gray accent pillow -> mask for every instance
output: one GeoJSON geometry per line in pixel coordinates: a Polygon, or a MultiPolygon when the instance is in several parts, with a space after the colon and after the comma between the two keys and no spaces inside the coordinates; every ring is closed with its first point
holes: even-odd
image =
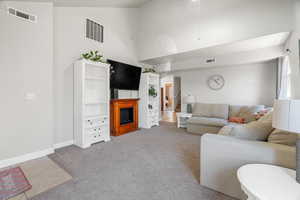
{"type": "Polygon", "coordinates": [[[266,141],[269,135],[272,130],[272,126],[271,128],[267,128],[261,125],[261,123],[254,121],[255,122],[251,122],[245,125],[242,125],[234,127],[230,134],[230,135],[240,139],[250,140],[261,141],[266,141]]]}
{"type": "Polygon", "coordinates": [[[250,140],[263,141],[267,141],[268,137],[272,131],[273,130],[272,123],[272,112],[270,112],[267,114],[258,121],[253,121],[247,124],[236,126],[234,127],[230,133],[230,136],[237,137],[235,138],[250,140]]]}
{"type": "Polygon", "coordinates": [[[281,130],[277,129],[276,129],[269,135],[268,140],[268,142],[273,143],[286,145],[291,146],[296,146],[297,137],[298,137],[297,133],[294,133],[281,130]]]}

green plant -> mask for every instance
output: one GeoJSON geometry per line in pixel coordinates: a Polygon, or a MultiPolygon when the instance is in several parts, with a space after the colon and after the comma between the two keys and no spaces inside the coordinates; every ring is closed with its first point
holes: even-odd
{"type": "Polygon", "coordinates": [[[144,73],[156,73],[155,69],[151,68],[144,68],[143,74],[144,73]]]}
{"type": "Polygon", "coordinates": [[[156,97],[157,97],[157,92],[153,86],[152,85],[149,89],[148,94],[149,92],[149,96],[156,97]]]}
{"type": "Polygon", "coordinates": [[[103,60],[103,55],[100,55],[98,51],[90,51],[90,52],[82,54],[82,57],[85,59],[90,60],[96,62],[101,62],[105,63],[104,59],[103,61],[102,58],[103,60]]]}

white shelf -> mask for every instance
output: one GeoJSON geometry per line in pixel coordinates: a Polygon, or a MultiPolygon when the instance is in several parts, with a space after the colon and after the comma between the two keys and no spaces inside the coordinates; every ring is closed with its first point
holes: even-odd
{"type": "Polygon", "coordinates": [[[86,80],[90,80],[101,81],[106,81],[106,78],[104,77],[85,77],[86,80]]]}
{"type": "Polygon", "coordinates": [[[140,94],[139,109],[139,126],[142,128],[150,128],[154,126],[158,126],[159,124],[160,108],[159,110],[160,102],[160,93],[159,76],[158,74],[148,73],[143,73],[141,77],[140,88],[141,88],[139,92],[140,94]],[[158,95],[154,97],[149,96],[149,89],[150,87],[154,87],[158,95]],[[151,105],[152,109],[149,108],[149,105],[151,105]]]}
{"type": "Polygon", "coordinates": [[[110,89],[109,91],[110,72],[109,74],[110,67],[108,64],[100,63],[96,63],[84,60],[79,60],[74,65],[74,144],[82,148],[87,148],[96,142],[105,141],[105,142],[110,141],[109,119],[110,119],[109,113],[109,109],[110,89]],[[97,129],[96,131],[92,129],[97,129]]]}

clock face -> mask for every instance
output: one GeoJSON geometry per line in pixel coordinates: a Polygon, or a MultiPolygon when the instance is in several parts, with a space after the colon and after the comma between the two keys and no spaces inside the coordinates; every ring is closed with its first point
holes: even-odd
{"type": "Polygon", "coordinates": [[[211,88],[213,90],[219,90],[223,88],[225,84],[225,78],[224,80],[223,76],[219,75],[214,75],[210,77],[209,78],[207,82],[207,83],[210,89],[211,88]]]}

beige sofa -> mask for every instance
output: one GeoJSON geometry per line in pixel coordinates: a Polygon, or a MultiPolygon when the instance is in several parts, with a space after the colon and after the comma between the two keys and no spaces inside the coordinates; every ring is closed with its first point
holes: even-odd
{"type": "MultiPolygon", "coordinates": [[[[251,106],[238,105],[218,104],[214,104],[196,103],[193,107],[193,116],[187,122],[187,131],[191,133],[201,134],[208,133],[218,133],[221,128],[229,124],[228,120],[230,117],[234,117],[238,115],[242,112],[245,116],[250,113],[250,114],[258,111],[263,109],[265,106],[261,105],[251,106]]],[[[254,119],[247,119],[247,121],[255,120],[254,119]]],[[[235,125],[233,122],[231,125],[235,125]]]]}
{"type": "Polygon", "coordinates": [[[201,137],[200,174],[200,183],[204,186],[239,199],[245,199],[245,196],[242,191],[236,175],[238,168],[246,164],[253,164],[258,163],[278,165],[283,167],[295,169],[296,161],[295,162],[296,154],[295,147],[285,145],[269,143],[270,142],[243,140],[232,137],[213,134],[206,134],[201,137]]]}
{"type": "MultiPolygon", "coordinates": [[[[296,151],[294,146],[283,145],[282,138],[277,136],[277,143],[281,140],[281,144],[270,143],[270,138],[273,138],[273,142],[276,141],[276,135],[272,135],[273,132],[272,127],[272,115],[266,115],[256,122],[254,113],[264,109],[264,106],[244,106],[221,104],[208,104],[198,103],[194,105],[192,118],[188,120],[187,127],[188,132],[196,133],[202,135],[201,139],[200,160],[200,183],[204,186],[236,198],[241,199],[245,198],[236,175],[238,169],[245,164],[257,163],[272,164],[294,169],[296,164],[296,151]],[[236,124],[228,122],[229,117],[240,117],[245,118],[247,125],[236,124]],[[256,125],[260,122],[260,126],[256,125]],[[248,137],[249,132],[251,137],[248,137]],[[223,126],[224,128],[220,131],[223,126]]],[[[291,138],[296,142],[296,134],[291,138]]],[[[288,140],[285,143],[290,144],[288,140]]]]}

